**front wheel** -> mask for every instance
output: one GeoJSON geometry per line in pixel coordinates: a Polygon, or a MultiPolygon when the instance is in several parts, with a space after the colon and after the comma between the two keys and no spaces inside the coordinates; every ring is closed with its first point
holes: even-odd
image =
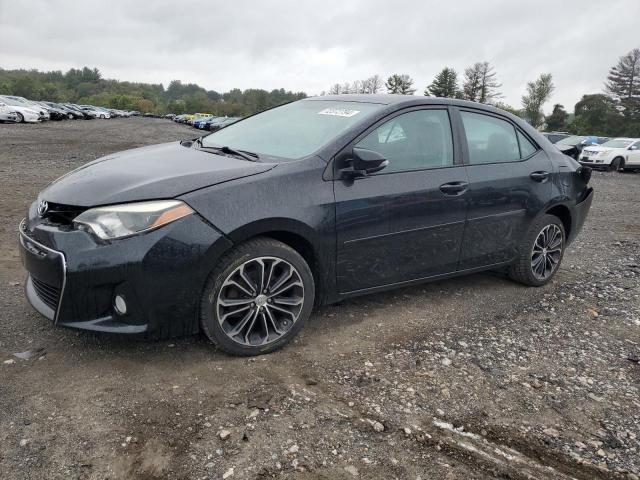
{"type": "Polygon", "coordinates": [[[549,282],[556,273],[561,263],[565,249],[566,237],[564,226],[560,219],[556,216],[545,214],[532,224],[520,245],[518,259],[510,268],[509,274],[512,279],[529,286],[542,286],[549,282]]]}
{"type": "Polygon", "coordinates": [[[212,272],[206,284],[201,301],[201,327],[208,338],[221,349],[230,354],[245,356],[258,355],[271,352],[285,345],[299,332],[310,315],[314,303],[315,287],[313,276],[307,263],[299,253],[287,245],[271,238],[256,238],[240,245],[224,255],[212,272]]]}
{"type": "Polygon", "coordinates": [[[609,167],[609,171],[619,171],[622,165],[622,160],[620,157],[616,157],[618,158],[613,159],[609,167]]]}
{"type": "Polygon", "coordinates": [[[20,123],[24,122],[24,117],[21,113],[17,112],[16,115],[17,118],[16,123],[20,123]]]}

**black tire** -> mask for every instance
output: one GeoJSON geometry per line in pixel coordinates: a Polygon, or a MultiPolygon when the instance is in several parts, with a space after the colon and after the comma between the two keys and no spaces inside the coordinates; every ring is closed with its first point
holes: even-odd
{"type": "MultiPolygon", "coordinates": [[[[313,308],[315,296],[315,284],[312,272],[303,257],[295,250],[282,242],[266,237],[259,237],[239,245],[225,254],[212,271],[206,283],[201,300],[200,323],[204,333],[218,348],[230,354],[240,356],[254,356],[268,353],[280,348],[290,341],[303,327],[310,315],[313,308]],[[239,342],[228,336],[220,322],[218,300],[225,281],[240,267],[253,259],[262,257],[271,257],[283,260],[296,270],[302,282],[304,292],[302,305],[297,318],[285,333],[275,340],[262,345],[247,345],[239,342]]],[[[251,308],[257,308],[254,304],[251,308]]]]}
{"type": "Polygon", "coordinates": [[[562,221],[556,216],[545,214],[531,224],[518,249],[519,253],[516,262],[509,268],[509,275],[511,279],[525,285],[538,287],[547,284],[556,274],[561,264],[566,245],[566,233],[562,221]],[[559,257],[555,266],[545,278],[541,278],[535,274],[532,265],[534,245],[542,231],[546,228],[553,225],[558,226],[562,239],[559,257]]]}
{"type": "Polygon", "coordinates": [[[20,123],[24,122],[24,118],[22,114],[18,112],[16,112],[17,122],[15,123],[20,123]]]}
{"type": "Polygon", "coordinates": [[[624,163],[623,159],[621,157],[617,157],[612,160],[612,161],[609,167],[609,171],[616,171],[620,170],[624,163]]]}

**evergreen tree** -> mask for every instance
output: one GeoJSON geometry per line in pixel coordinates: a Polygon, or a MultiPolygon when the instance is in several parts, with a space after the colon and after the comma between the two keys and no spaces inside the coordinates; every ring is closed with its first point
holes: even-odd
{"type": "Polygon", "coordinates": [[[620,58],[617,64],[610,69],[605,85],[606,91],[618,98],[623,99],[627,99],[640,96],[640,48],[636,48],[620,58]]]}
{"type": "Polygon", "coordinates": [[[408,75],[404,74],[392,74],[388,79],[385,85],[388,93],[394,94],[413,95],[416,89],[412,88],[414,82],[408,75]]]}
{"type": "Polygon", "coordinates": [[[540,128],[544,122],[544,116],[542,111],[542,107],[549,99],[555,87],[554,87],[551,74],[541,74],[538,79],[527,84],[527,93],[522,97],[523,113],[525,119],[535,128],[540,128]]]}
{"type": "Polygon", "coordinates": [[[489,103],[493,100],[502,97],[498,90],[502,85],[497,82],[496,78],[496,74],[492,66],[487,62],[478,62],[465,70],[463,85],[463,98],[469,100],[484,103],[489,103]]]}
{"type": "Polygon", "coordinates": [[[445,67],[441,72],[436,75],[432,84],[427,87],[423,93],[427,96],[431,96],[447,98],[461,98],[462,94],[458,87],[457,78],[457,74],[453,68],[445,67]]]}
{"type": "Polygon", "coordinates": [[[569,115],[561,104],[555,104],[553,108],[552,114],[546,117],[547,129],[551,131],[560,131],[566,129],[568,119],[569,115]]]}

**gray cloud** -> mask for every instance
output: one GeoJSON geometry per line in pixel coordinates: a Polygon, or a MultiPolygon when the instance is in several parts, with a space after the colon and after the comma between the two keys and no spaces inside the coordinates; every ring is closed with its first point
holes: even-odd
{"type": "Polygon", "coordinates": [[[168,84],[173,78],[221,91],[233,88],[285,88],[315,94],[332,86],[376,74],[407,73],[413,77],[419,94],[443,66],[452,66],[461,74],[465,67],[476,61],[489,61],[495,66],[507,103],[518,106],[527,81],[546,71],[552,73],[557,88],[549,105],[559,102],[571,109],[583,93],[600,93],[608,70],[619,56],[640,45],[637,22],[640,15],[639,0],[610,0],[606,3],[580,0],[549,1],[473,0],[447,2],[411,0],[396,2],[373,0],[326,0],[322,2],[281,0],[188,3],[164,0],[144,1],[123,0],[95,1],[0,0],[0,68],[66,69],[85,65],[98,67],[107,78],[168,84]]]}

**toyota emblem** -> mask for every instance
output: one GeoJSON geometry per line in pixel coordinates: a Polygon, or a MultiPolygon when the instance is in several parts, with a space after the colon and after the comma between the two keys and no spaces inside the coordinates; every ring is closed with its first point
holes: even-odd
{"type": "Polygon", "coordinates": [[[47,211],[49,206],[47,201],[43,200],[39,203],[37,210],[38,213],[41,217],[45,215],[47,211]]]}

